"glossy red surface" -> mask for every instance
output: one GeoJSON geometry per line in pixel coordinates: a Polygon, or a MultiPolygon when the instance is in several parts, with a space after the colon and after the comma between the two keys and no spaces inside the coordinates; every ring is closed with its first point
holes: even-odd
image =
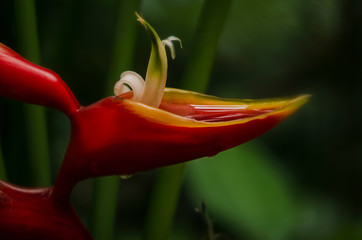
{"type": "Polygon", "coordinates": [[[0,43],[0,96],[6,97],[25,102],[55,108],[69,115],[78,109],[80,106],[73,94],[68,87],[56,73],[27,61],[11,49],[0,43]]]}
{"type": "Polygon", "coordinates": [[[67,196],[74,184],[80,180],[100,176],[129,174],[187,161],[206,156],[212,156],[222,151],[244,143],[264,133],[276,125],[292,113],[284,112],[268,116],[262,119],[257,119],[239,123],[220,126],[180,126],[158,122],[148,116],[140,115],[129,110],[127,106],[127,101],[120,100],[114,97],[109,97],[87,107],[81,109],[71,117],[72,127],[71,140],[55,188],[56,192],[60,191],[62,196],[67,196]]]}
{"type": "Polygon", "coordinates": [[[0,240],[19,240],[42,239],[63,240],[67,239],[78,240],[83,240],[92,239],[90,235],[79,220],[69,202],[57,202],[52,197],[52,188],[34,189],[27,189],[8,184],[0,181],[0,240]]]}
{"type": "Polygon", "coordinates": [[[243,109],[236,105],[200,105],[192,104],[184,105],[178,104],[162,103],[159,108],[187,118],[193,119],[198,121],[213,122],[218,122],[229,121],[258,116],[262,114],[272,112],[272,109],[243,109]]]}

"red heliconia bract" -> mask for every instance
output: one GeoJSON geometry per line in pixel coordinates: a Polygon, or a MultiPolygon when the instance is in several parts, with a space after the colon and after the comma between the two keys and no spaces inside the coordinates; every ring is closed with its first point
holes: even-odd
{"type": "MultiPolygon", "coordinates": [[[[196,95],[205,101],[202,106],[212,106],[205,103],[218,101],[217,107],[224,110],[223,117],[227,118],[237,114],[237,119],[230,121],[221,121],[205,122],[210,112],[204,112],[204,121],[196,121],[190,117],[184,117],[159,109],[151,108],[137,102],[118,97],[109,97],[87,107],[82,108],[70,117],[72,124],[71,140],[55,188],[55,195],[59,189],[65,187],[61,190],[63,197],[66,191],[69,195],[74,184],[83,179],[107,175],[126,175],[163,166],[174,164],[206,156],[213,156],[220,152],[248,141],[267,131],[279,123],[293,112],[305,101],[305,97],[299,97],[272,101],[259,107],[258,115],[251,117],[243,118],[243,116],[253,113],[252,109],[236,108],[226,109],[221,107],[260,105],[260,103],[241,102],[237,105],[229,105],[233,102],[216,99],[205,100],[206,96],[196,95]],[[68,186],[69,190],[65,190],[68,186]]],[[[173,110],[196,105],[180,101],[185,93],[168,88],[165,92],[165,98],[160,107],[167,104],[168,108],[173,105],[173,110]],[[173,94],[177,94],[180,96],[166,97],[173,94]]]]}
{"type": "Polygon", "coordinates": [[[66,239],[73,240],[87,240],[92,239],[88,232],[78,218],[75,212],[69,202],[60,202],[55,200],[52,196],[52,188],[26,189],[17,187],[0,181],[0,240],[20,240],[41,239],[62,240],[66,239]]]}
{"type": "Polygon", "coordinates": [[[69,88],[61,79],[57,74],[47,69],[32,63],[26,60],[6,46],[0,43],[0,96],[6,97],[33,104],[36,104],[57,109],[68,115],[76,111],[80,107],[78,102],[69,88]]]}
{"type": "MultiPolygon", "coordinates": [[[[69,202],[71,191],[78,182],[87,178],[111,175],[123,175],[188,161],[205,156],[211,156],[250,140],[266,132],[286,118],[307,101],[308,96],[304,95],[295,97],[260,100],[240,100],[224,99],[182,90],[166,88],[160,92],[164,92],[159,108],[151,106],[132,100],[132,91],[122,95],[105,98],[87,107],[82,107],[68,87],[56,73],[27,61],[9,48],[0,43],[0,95],[8,98],[58,109],[67,115],[71,122],[71,139],[54,187],[42,189],[23,189],[0,181],[0,239],[92,239],[79,220],[69,202]]],[[[147,23],[143,22],[157,38],[152,41],[160,40],[153,29],[147,23]]],[[[150,78],[158,75],[157,71],[151,70],[150,78]]],[[[164,47],[157,41],[156,47],[164,47]]],[[[164,80],[165,69],[161,72],[164,80]]],[[[160,59],[151,54],[155,60],[160,59]]]]}

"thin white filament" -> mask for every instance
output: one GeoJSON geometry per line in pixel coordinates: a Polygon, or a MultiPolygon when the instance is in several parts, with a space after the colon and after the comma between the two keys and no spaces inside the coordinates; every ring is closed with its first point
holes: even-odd
{"type": "Polygon", "coordinates": [[[145,83],[143,79],[140,75],[135,72],[131,71],[124,71],[120,76],[120,80],[115,84],[114,91],[115,96],[118,96],[129,91],[133,91],[133,95],[132,100],[136,101],[140,101],[142,97],[145,83]]]}
{"type": "Polygon", "coordinates": [[[163,40],[162,39],[162,43],[170,49],[171,54],[171,58],[174,59],[175,59],[176,55],[175,53],[175,49],[174,45],[172,41],[178,41],[180,44],[181,49],[182,47],[182,43],[180,39],[174,36],[169,36],[169,37],[163,40]]]}

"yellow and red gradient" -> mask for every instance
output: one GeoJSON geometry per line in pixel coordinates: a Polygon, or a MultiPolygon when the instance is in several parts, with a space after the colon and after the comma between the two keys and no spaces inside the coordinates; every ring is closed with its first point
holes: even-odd
{"type": "Polygon", "coordinates": [[[155,168],[184,162],[206,156],[212,156],[222,151],[244,143],[268,131],[294,112],[308,100],[309,96],[305,95],[295,97],[264,100],[226,100],[197,93],[174,89],[166,89],[159,109],[129,99],[133,94],[127,93],[119,97],[109,97],[89,106],[80,109],[71,116],[72,128],[71,141],[58,180],[65,177],[74,183],[82,179],[108,175],[126,175],[155,168]]]}
{"type": "Polygon", "coordinates": [[[242,100],[234,99],[224,99],[212,96],[189,91],[170,88],[166,88],[163,99],[159,108],[168,112],[194,121],[195,126],[199,124],[213,126],[229,125],[248,121],[254,118],[265,118],[269,113],[272,115],[285,113],[289,115],[302,105],[309,99],[309,95],[302,95],[293,97],[285,98],[261,99],[257,100],[247,99],[242,100]]]}

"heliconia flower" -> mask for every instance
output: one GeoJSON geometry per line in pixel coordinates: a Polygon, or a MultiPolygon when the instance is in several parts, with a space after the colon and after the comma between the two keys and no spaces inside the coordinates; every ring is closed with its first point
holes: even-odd
{"type": "Polygon", "coordinates": [[[81,106],[67,86],[57,74],[27,61],[6,46],[0,44],[0,95],[27,102],[55,108],[61,110],[70,118],[72,126],[71,138],[54,191],[58,198],[68,198],[71,190],[78,181],[88,178],[109,175],[125,175],[187,161],[205,156],[212,156],[220,152],[248,141],[266,132],[286,118],[307,101],[308,95],[303,95],[294,97],[259,100],[230,100],[177,89],[165,88],[167,73],[167,59],[165,46],[169,46],[174,58],[174,47],[171,41],[180,39],[172,36],[162,42],[155,30],[142,18],[137,15],[139,21],[150,35],[152,48],[145,82],[138,74],[128,71],[122,74],[120,80],[115,87],[115,96],[108,97],[86,107],[81,106]]]}
{"type": "Polygon", "coordinates": [[[115,84],[115,96],[111,96],[85,107],[80,105],[69,88],[56,73],[29,62],[6,46],[0,43],[0,95],[5,97],[58,109],[66,114],[71,122],[71,139],[58,176],[55,186],[47,189],[27,190],[19,188],[0,182],[0,240],[6,234],[15,232],[17,228],[26,228],[24,232],[36,232],[38,239],[50,239],[51,231],[55,234],[72,225],[76,229],[68,239],[89,239],[89,235],[85,232],[74,213],[69,203],[70,194],[75,184],[83,179],[109,175],[128,175],[137,172],[188,161],[205,156],[212,156],[222,151],[244,143],[266,132],[293,113],[308,100],[309,96],[303,95],[294,97],[259,100],[241,100],[223,99],[193,92],[169,88],[165,88],[167,76],[167,63],[166,46],[170,47],[172,59],[175,55],[173,41],[181,41],[173,36],[161,41],[155,30],[142,18],[137,14],[139,22],[145,27],[151,38],[151,54],[145,80],[138,74],[130,71],[122,72],[120,81],[115,84]],[[44,235],[38,231],[42,223],[51,225],[44,235]],[[13,215],[6,219],[10,207],[6,201],[12,201],[13,215]],[[34,218],[34,222],[27,224],[30,216],[34,218]],[[60,225],[57,229],[51,224],[60,225]],[[47,221],[53,219],[52,224],[47,221]]]}
{"type": "Polygon", "coordinates": [[[89,178],[107,175],[127,175],[163,166],[179,163],[206,156],[212,156],[222,151],[241,144],[254,138],[269,130],[291,114],[307,101],[308,96],[304,95],[295,97],[260,100],[234,100],[222,99],[189,91],[165,88],[167,69],[167,59],[165,46],[169,47],[174,58],[174,47],[171,41],[180,40],[173,36],[161,41],[155,30],[142,18],[138,15],[138,20],[145,28],[150,36],[152,45],[151,54],[145,81],[137,73],[129,71],[122,73],[120,81],[115,84],[115,95],[101,100],[91,105],[80,109],[70,116],[72,124],[72,133],[69,147],[62,166],[55,189],[55,193],[60,192],[64,194],[66,188],[72,185],[71,176],[74,178],[73,183],[85,178],[89,178]]]}

